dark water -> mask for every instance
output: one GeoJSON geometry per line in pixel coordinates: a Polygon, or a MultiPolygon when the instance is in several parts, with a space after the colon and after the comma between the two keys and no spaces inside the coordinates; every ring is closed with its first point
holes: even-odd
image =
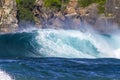
{"type": "Polygon", "coordinates": [[[75,59],[57,58],[40,58],[38,59],[29,59],[5,60],[0,60],[0,65],[1,69],[5,71],[16,80],[120,80],[120,60],[114,59],[75,59]]]}
{"type": "Polygon", "coordinates": [[[0,80],[120,80],[120,59],[119,61],[120,55],[120,36],[111,34],[109,35],[103,35],[96,33],[85,32],[85,33],[79,31],[67,30],[69,31],[61,30],[33,30],[31,31],[27,31],[0,35],[0,80]]]}

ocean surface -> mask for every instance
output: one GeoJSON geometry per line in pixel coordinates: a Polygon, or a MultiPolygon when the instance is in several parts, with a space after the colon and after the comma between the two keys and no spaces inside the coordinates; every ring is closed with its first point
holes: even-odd
{"type": "Polygon", "coordinates": [[[92,31],[88,31],[84,32],[73,30],[63,30],[43,29],[44,30],[38,29],[34,29],[32,30],[25,30],[13,33],[5,34],[1,34],[0,37],[0,80],[120,80],[120,34],[100,34],[96,32],[92,31]]]}

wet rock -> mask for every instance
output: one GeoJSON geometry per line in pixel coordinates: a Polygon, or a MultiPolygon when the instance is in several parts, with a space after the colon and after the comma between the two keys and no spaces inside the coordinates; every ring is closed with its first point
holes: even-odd
{"type": "Polygon", "coordinates": [[[107,16],[112,18],[113,20],[114,18],[114,22],[118,23],[120,26],[120,0],[107,0],[106,2],[105,9],[106,7],[105,11],[107,16]]]}

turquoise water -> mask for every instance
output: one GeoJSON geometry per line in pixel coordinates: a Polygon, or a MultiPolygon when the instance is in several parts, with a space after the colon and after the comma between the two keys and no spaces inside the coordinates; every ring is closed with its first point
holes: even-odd
{"type": "Polygon", "coordinates": [[[45,57],[54,57],[71,58],[120,58],[119,51],[120,53],[120,38],[119,34],[112,34],[102,35],[97,33],[91,32],[83,32],[72,30],[56,30],[46,29],[44,30],[35,30],[20,32],[15,33],[7,34],[0,35],[0,58],[19,58],[30,57],[34,58],[45,57]]]}
{"type": "Polygon", "coordinates": [[[90,31],[84,32],[72,30],[58,30],[46,29],[42,30],[38,29],[40,30],[29,30],[13,33],[5,34],[1,34],[0,37],[0,78],[3,80],[74,80],[72,79],[79,80],[119,80],[120,78],[119,76],[120,72],[120,64],[119,60],[120,56],[120,37],[118,33],[116,34],[101,34],[94,32],[90,31]]]}

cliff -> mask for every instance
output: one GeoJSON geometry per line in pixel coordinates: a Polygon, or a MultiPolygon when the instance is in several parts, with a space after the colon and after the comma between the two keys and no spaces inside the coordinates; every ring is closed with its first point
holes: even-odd
{"type": "Polygon", "coordinates": [[[0,0],[0,32],[8,32],[15,31],[16,30],[18,26],[17,21],[18,23],[16,16],[17,16],[17,12],[16,1],[14,0],[0,0]]]}
{"type": "Polygon", "coordinates": [[[77,0],[69,0],[68,2],[64,2],[64,0],[60,3],[61,2],[55,2],[60,0],[53,0],[53,1],[51,0],[46,2],[45,1],[45,0],[36,0],[35,4],[34,5],[33,11],[32,11],[35,17],[35,21],[38,26],[42,28],[51,28],[60,29],[58,28],[67,29],[78,29],[82,27],[84,22],[88,22],[87,23],[92,25],[95,24],[95,20],[97,19],[99,10],[98,9],[98,4],[93,2],[92,4],[92,2],[86,5],[79,6],[80,4],[81,3],[77,0]],[[51,1],[52,1],[53,2],[49,2],[51,1]],[[59,5],[60,4],[62,5],[59,5]]]}
{"type": "Polygon", "coordinates": [[[116,23],[118,23],[120,26],[120,0],[107,0],[106,5],[105,9],[106,7],[106,11],[105,11],[108,17],[113,17],[116,23]]]}
{"type": "Polygon", "coordinates": [[[116,24],[120,24],[120,17],[119,19],[120,13],[119,6],[120,8],[120,1],[118,0],[78,0],[0,0],[0,32],[11,32],[16,30],[19,28],[30,27],[27,25],[30,24],[31,24],[39,28],[45,28],[64,29],[83,29],[84,27],[84,25],[88,24],[92,26],[93,26],[93,28],[101,32],[103,32],[108,30],[112,30],[116,27],[107,27],[109,26],[108,24],[112,25],[116,24]],[[19,24],[19,27],[18,26],[19,24]]]}

